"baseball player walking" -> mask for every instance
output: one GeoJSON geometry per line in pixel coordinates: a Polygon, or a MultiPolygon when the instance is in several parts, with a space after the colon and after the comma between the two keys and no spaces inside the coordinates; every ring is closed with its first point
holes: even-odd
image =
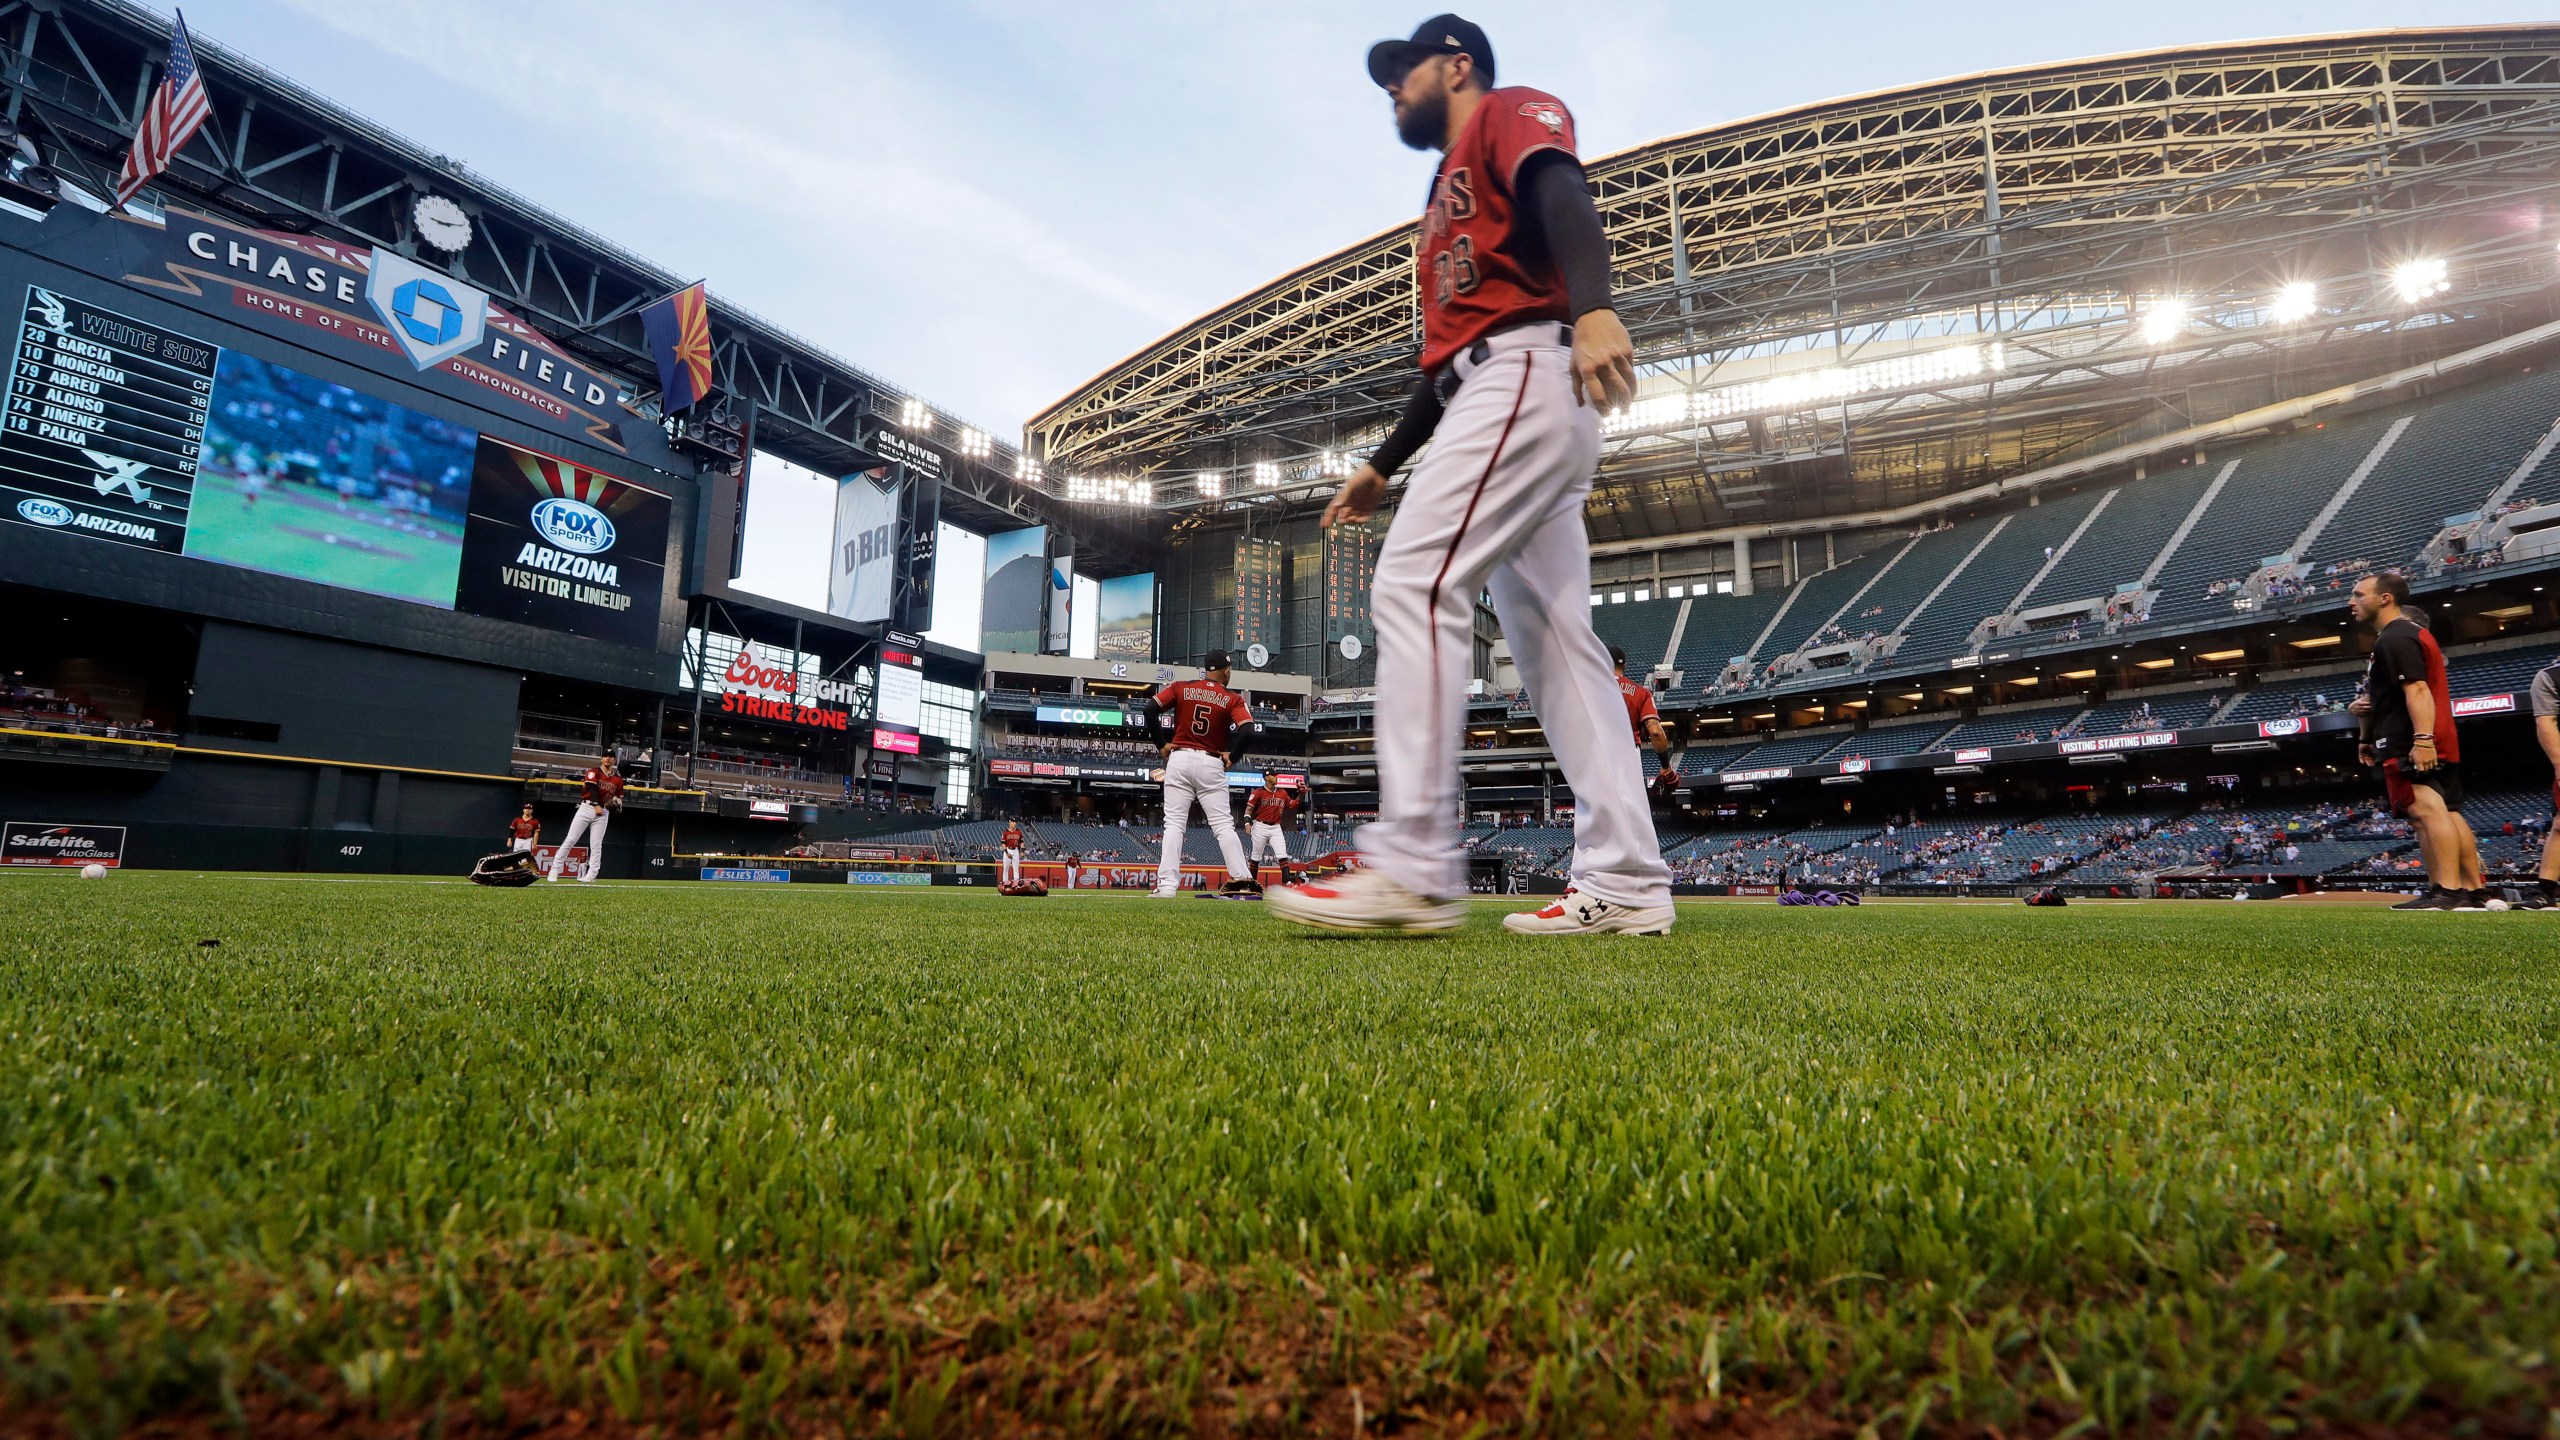
{"type": "Polygon", "coordinates": [[[518,853],[530,853],[537,847],[541,824],[535,815],[533,805],[529,803],[522,807],[520,815],[510,822],[508,850],[518,853]]]}
{"type": "Polygon", "coordinates": [[[1266,769],[1263,774],[1263,785],[1249,794],[1246,804],[1250,823],[1250,844],[1249,863],[1258,868],[1267,853],[1287,872],[1290,862],[1285,836],[1285,824],[1298,807],[1297,799],[1279,786],[1275,772],[1266,769]]]}
{"type": "Polygon", "coordinates": [[[571,851],[584,839],[587,846],[587,860],[579,879],[581,883],[592,883],[600,872],[601,855],[611,817],[621,809],[624,784],[615,755],[607,751],[583,777],[581,802],[559,847],[555,850],[546,879],[557,883],[571,851]]]}
{"type": "Polygon", "coordinates": [[[1677,786],[1679,775],[1670,758],[1674,743],[1660,717],[1654,692],[1649,685],[1626,676],[1627,657],[1622,647],[1611,643],[1608,647],[1618,690],[1637,746],[1651,748],[1660,763],[1652,783],[1657,789],[1668,789],[1677,786]]]}
{"type": "Polygon", "coordinates": [[[1455,824],[1473,596],[1487,589],[1577,806],[1572,888],[1560,904],[1505,917],[1505,928],[1524,933],[1668,933],[1675,918],[1635,752],[1619,738],[1627,715],[1588,617],[1589,557],[1582,512],[1600,452],[1600,415],[1633,399],[1632,341],[1610,306],[1609,248],[1575,154],[1573,117],[1556,97],[1524,87],[1494,88],[1494,56],[1481,28],[1450,14],[1370,49],[1369,74],[1391,97],[1398,134],[1410,147],[1443,151],[1416,239],[1417,275],[1423,319],[1422,377],[1399,424],[1325,509],[1325,525],[1366,521],[1384,497],[1388,479],[1427,438],[1435,442],[1408,482],[1377,563],[1371,606],[1379,634],[1378,672],[1412,682],[1416,694],[1376,715],[1380,818],[1357,834],[1363,868],[1335,882],[1274,892],[1274,908],[1287,919],[1327,928],[1437,930],[1462,924],[1467,890],[1455,824]]]}
{"type": "Polygon", "coordinates": [[[1022,879],[1022,860],[1023,832],[1018,821],[1009,820],[1000,837],[1000,885],[1009,886],[1020,884],[1022,879]]]}
{"type": "Polygon", "coordinates": [[[1226,652],[1212,651],[1203,660],[1203,679],[1168,683],[1148,699],[1144,718],[1151,731],[1164,716],[1171,722],[1172,738],[1163,744],[1164,827],[1162,851],[1153,892],[1155,898],[1173,898],[1179,889],[1184,840],[1193,806],[1197,803],[1217,839],[1228,876],[1226,894],[1260,894],[1234,827],[1226,770],[1232,732],[1259,733],[1246,701],[1226,686],[1232,672],[1226,652]]]}

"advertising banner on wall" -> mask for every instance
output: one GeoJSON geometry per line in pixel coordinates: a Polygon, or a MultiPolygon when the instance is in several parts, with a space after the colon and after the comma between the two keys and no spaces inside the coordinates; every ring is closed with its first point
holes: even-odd
{"type": "Polygon", "coordinates": [[[471,474],[468,528],[462,539],[456,607],[463,611],[639,647],[656,644],[671,504],[667,497],[575,463],[481,437],[471,474]]]}
{"type": "Polygon", "coordinates": [[[1050,654],[1067,654],[1071,647],[1073,636],[1073,601],[1075,585],[1074,561],[1071,554],[1061,553],[1050,558],[1046,598],[1047,607],[1045,649],[1050,654]]]}
{"type": "Polygon", "coordinates": [[[1155,627],[1155,575],[1151,572],[1102,580],[1099,592],[1095,658],[1151,662],[1156,658],[1155,627]]]}
{"type": "Polygon", "coordinates": [[[120,868],[126,833],[125,826],[10,821],[0,824],[0,866],[78,867],[94,863],[109,868],[120,868]]]}
{"type": "Polygon", "coordinates": [[[622,379],[578,360],[474,286],[392,252],[242,226],[173,207],[159,226],[122,214],[103,217],[63,205],[42,226],[45,255],[114,281],[149,289],[181,305],[274,334],[355,364],[414,371],[417,384],[616,451],[627,450],[624,426],[655,428],[624,401],[622,379]]]}
{"type": "Polygon", "coordinates": [[[1044,599],[1048,582],[1047,533],[1045,525],[991,535],[986,540],[986,567],[981,625],[983,652],[1039,653],[1045,636],[1044,599]]]}
{"type": "Polygon", "coordinates": [[[900,486],[893,481],[860,474],[843,478],[837,490],[827,600],[828,613],[850,620],[876,623],[889,619],[891,596],[899,558],[896,540],[900,486]]]}

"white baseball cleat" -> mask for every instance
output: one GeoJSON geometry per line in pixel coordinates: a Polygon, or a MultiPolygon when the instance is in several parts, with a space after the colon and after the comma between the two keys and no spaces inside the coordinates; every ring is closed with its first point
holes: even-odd
{"type": "Polygon", "coordinates": [[[1463,901],[1438,901],[1419,896],[1376,870],[1357,870],[1326,881],[1271,889],[1264,896],[1267,907],[1284,920],[1311,927],[1342,930],[1446,931],[1464,924],[1468,908],[1463,901]]]}
{"type": "Polygon", "coordinates": [[[1672,906],[1640,907],[1622,905],[1570,890],[1551,904],[1536,911],[1516,912],[1504,917],[1503,926],[1510,933],[1543,935],[1620,933],[1660,935],[1670,933],[1676,917],[1672,906]]]}

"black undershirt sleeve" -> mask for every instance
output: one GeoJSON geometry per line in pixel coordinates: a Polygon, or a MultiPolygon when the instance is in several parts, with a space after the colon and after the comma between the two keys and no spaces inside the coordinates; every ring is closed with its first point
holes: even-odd
{"type": "Polygon", "coordinates": [[[1557,150],[1533,154],[1524,163],[1520,180],[1520,214],[1523,221],[1536,230],[1538,240],[1565,280],[1571,319],[1610,306],[1611,271],[1609,245],[1580,166],[1574,158],[1557,150]]]}
{"type": "Polygon", "coordinates": [[[1368,463],[1384,478],[1391,479],[1416,450],[1433,435],[1443,408],[1431,378],[1425,375],[1410,396],[1402,416],[1395,427],[1371,456],[1368,463]]]}

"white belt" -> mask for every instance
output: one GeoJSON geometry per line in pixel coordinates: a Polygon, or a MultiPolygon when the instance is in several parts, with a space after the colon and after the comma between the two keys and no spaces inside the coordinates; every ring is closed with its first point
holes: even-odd
{"type": "Polygon", "coordinates": [[[1434,381],[1444,403],[1469,376],[1498,355],[1518,350],[1545,347],[1571,348],[1574,332],[1569,324],[1542,320],[1514,325],[1488,334],[1460,352],[1445,365],[1434,381]]]}

